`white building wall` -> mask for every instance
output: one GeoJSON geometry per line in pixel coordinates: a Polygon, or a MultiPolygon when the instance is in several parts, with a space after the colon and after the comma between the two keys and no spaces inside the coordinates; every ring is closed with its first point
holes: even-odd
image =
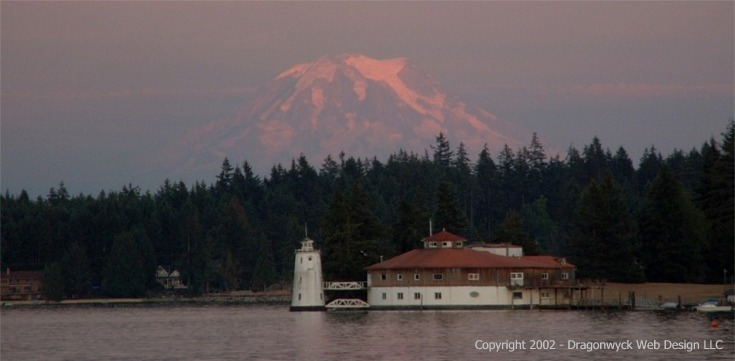
{"type": "Polygon", "coordinates": [[[470,249],[478,251],[483,251],[502,256],[513,257],[523,257],[523,250],[521,246],[513,247],[486,247],[478,246],[470,248],[470,249]]]}
{"type": "MultiPolygon", "coordinates": [[[[371,287],[368,291],[368,303],[374,307],[471,307],[494,306],[527,306],[531,304],[540,305],[540,294],[538,290],[527,289],[509,290],[505,287],[487,286],[421,286],[419,287],[371,287]],[[522,297],[518,299],[513,299],[513,292],[520,292],[522,297]],[[403,298],[399,300],[399,293],[403,293],[403,298]],[[437,292],[442,297],[436,298],[437,292]],[[421,294],[417,299],[415,293],[421,294]]],[[[547,300],[548,304],[553,304],[553,299],[547,300]]]]}

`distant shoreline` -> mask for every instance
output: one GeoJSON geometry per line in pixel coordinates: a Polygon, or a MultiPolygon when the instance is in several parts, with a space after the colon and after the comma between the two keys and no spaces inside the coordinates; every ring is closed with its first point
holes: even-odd
{"type": "Polygon", "coordinates": [[[292,301],[290,293],[284,292],[259,293],[243,292],[234,292],[226,294],[210,294],[194,297],[164,297],[142,298],[100,298],[78,299],[67,299],[59,302],[47,301],[22,301],[6,300],[0,301],[0,305],[3,309],[14,308],[39,307],[51,308],[64,307],[105,307],[128,306],[160,306],[187,305],[206,305],[210,304],[219,305],[270,304],[288,304],[292,301]]]}
{"type": "MultiPolygon", "coordinates": [[[[291,293],[285,290],[264,292],[238,291],[227,293],[213,293],[195,297],[163,297],[141,298],[111,298],[69,299],[58,302],[36,301],[16,301],[10,300],[0,301],[2,309],[34,307],[46,308],[69,307],[88,307],[161,306],[206,305],[260,305],[264,304],[285,305],[291,303],[291,293]]],[[[710,298],[721,297],[727,286],[714,284],[643,283],[639,284],[607,283],[603,295],[597,294],[592,297],[603,297],[606,303],[613,303],[617,300],[626,300],[629,292],[635,292],[637,299],[641,300],[645,299],[663,302],[677,302],[681,300],[682,304],[696,305],[710,298]]]]}

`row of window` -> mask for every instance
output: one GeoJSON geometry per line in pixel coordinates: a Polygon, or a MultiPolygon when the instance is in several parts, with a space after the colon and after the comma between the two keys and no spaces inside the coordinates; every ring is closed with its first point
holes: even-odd
{"type": "MultiPolygon", "coordinates": [[[[510,280],[524,280],[524,273],[520,272],[516,273],[515,272],[510,274],[510,280]]],[[[479,273],[468,273],[468,280],[473,281],[477,281],[481,278],[479,273]]],[[[443,280],[443,273],[434,273],[433,276],[433,280],[439,281],[443,280]]],[[[569,275],[566,271],[561,274],[561,280],[569,280],[569,275]]],[[[541,280],[549,280],[549,273],[541,273],[541,280]]],[[[397,274],[396,277],[397,281],[403,281],[403,274],[397,274]]],[[[387,280],[387,274],[382,272],[381,277],[383,281],[387,280]]],[[[420,280],[420,274],[416,273],[414,276],[414,280],[420,280]]]]}
{"type": "MultiPolygon", "coordinates": [[[[419,292],[415,292],[414,295],[414,300],[419,300],[422,298],[422,294],[419,292]]],[[[434,298],[438,300],[443,298],[442,297],[442,293],[440,292],[435,292],[434,294],[434,298]]],[[[398,292],[396,296],[398,300],[403,300],[404,298],[404,293],[402,292],[398,292]]],[[[387,293],[383,291],[382,295],[382,299],[385,300],[387,299],[387,293]]]]}
{"type": "MultiPolygon", "coordinates": [[[[511,297],[515,300],[519,300],[523,299],[523,292],[513,292],[511,297]]],[[[547,298],[551,297],[550,292],[548,291],[540,291],[540,298],[547,298]]],[[[442,292],[434,292],[434,299],[438,300],[442,299],[442,292]]],[[[399,300],[404,300],[404,292],[398,292],[395,297],[399,300]]],[[[414,300],[420,300],[423,295],[419,292],[414,292],[414,300]]],[[[382,299],[387,301],[387,293],[382,291],[382,299]]],[[[476,292],[471,293],[472,298],[477,296],[476,292]]]]}
{"type": "MultiPolygon", "coordinates": [[[[443,241],[442,243],[442,247],[444,248],[448,248],[452,247],[452,242],[448,241],[443,241]]],[[[436,248],[439,246],[438,242],[434,241],[432,241],[428,243],[429,248],[436,248]]],[[[454,247],[460,248],[463,246],[461,241],[458,241],[454,242],[454,247]]]]}

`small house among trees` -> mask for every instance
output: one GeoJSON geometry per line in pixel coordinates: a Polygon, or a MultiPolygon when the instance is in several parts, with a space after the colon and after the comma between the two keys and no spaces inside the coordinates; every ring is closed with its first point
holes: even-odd
{"type": "Polygon", "coordinates": [[[186,289],[187,286],[183,284],[179,270],[174,270],[170,273],[165,269],[161,266],[158,266],[156,273],[156,282],[168,290],[175,289],[186,289]]]}
{"type": "Polygon", "coordinates": [[[4,301],[16,300],[17,301],[23,301],[40,300],[42,296],[42,272],[38,271],[12,271],[8,268],[5,272],[0,275],[0,299],[4,301]]]}

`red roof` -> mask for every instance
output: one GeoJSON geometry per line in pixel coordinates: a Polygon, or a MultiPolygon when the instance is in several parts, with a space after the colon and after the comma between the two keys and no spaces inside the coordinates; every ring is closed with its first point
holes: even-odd
{"type": "Polygon", "coordinates": [[[572,264],[568,263],[565,258],[558,258],[553,256],[547,255],[538,255],[534,256],[524,256],[520,259],[532,262],[545,265],[548,267],[559,268],[567,268],[572,269],[576,267],[572,264]]]}
{"type": "Polygon", "coordinates": [[[35,279],[40,280],[42,277],[42,271],[5,271],[0,274],[0,278],[5,279],[26,279],[33,280],[35,279]]]}
{"type": "Polygon", "coordinates": [[[446,241],[466,241],[466,239],[462,237],[446,231],[442,231],[425,238],[424,237],[424,242],[429,241],[435,241],[439,242],[446,241]]]}
{"type": "Polygon", "coordinates": [[[469,249],[453,248],[441,248],[437,249],[415,249],[366,268],[367,270],[402,269],[455,268],[575,268],[569,262],[564,264],[559,260],[551,256],[539,256],[509,257],[497,255],[488,252],[469,249]]]}

